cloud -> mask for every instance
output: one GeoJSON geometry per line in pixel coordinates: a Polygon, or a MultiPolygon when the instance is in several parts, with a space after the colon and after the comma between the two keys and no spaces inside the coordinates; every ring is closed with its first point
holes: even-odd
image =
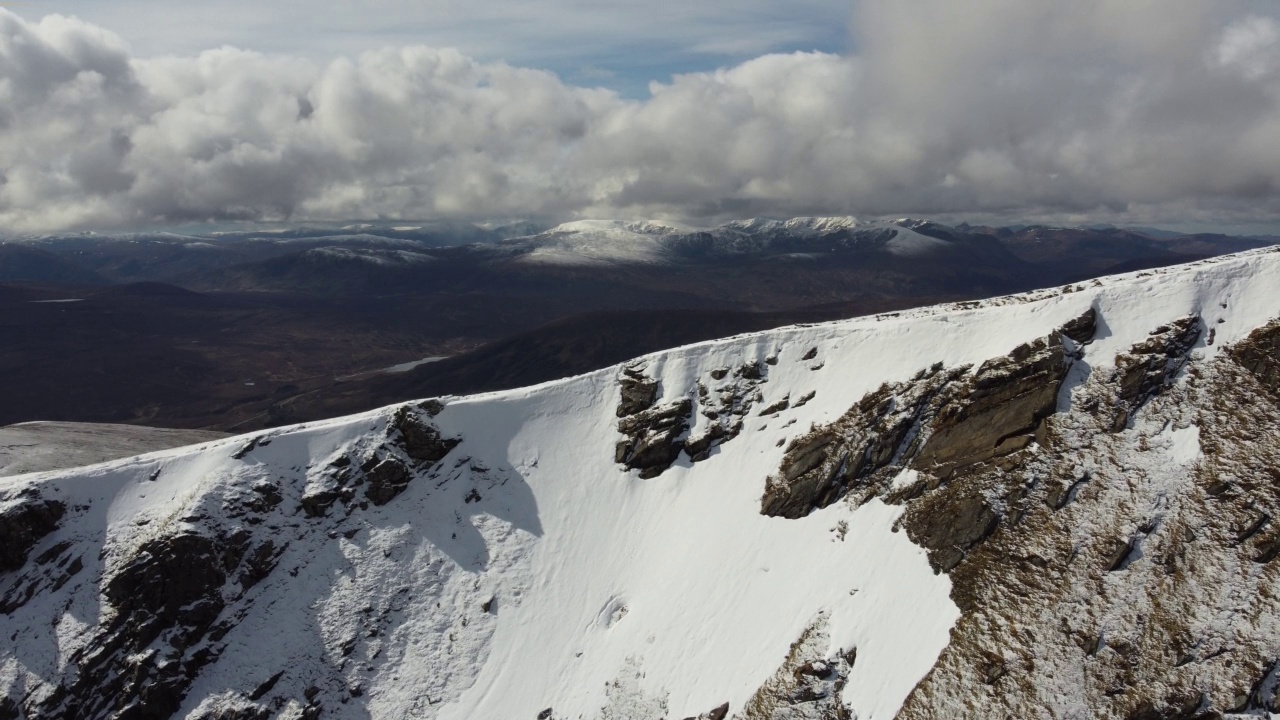
{"type": "Polygon", "coordinates": [[[1045,0],[862,0],[853,12],[853,54],[803,53],[765,55],[718,71],[674,76],[641,101],[570,85],[554,74],[427,47],[387,48],[327,62],[224,48],[187,57],[135,58],[120,38],[99,27],[57,15],[30,23],[0,8],[0,233],[222,219],[645,216],[710,222],[732,216],[836,213],[1241,223],[1280,221],[1280,25],[1247,3],[1228,0],[1088,0],[1067,4],[1045,0]]]}

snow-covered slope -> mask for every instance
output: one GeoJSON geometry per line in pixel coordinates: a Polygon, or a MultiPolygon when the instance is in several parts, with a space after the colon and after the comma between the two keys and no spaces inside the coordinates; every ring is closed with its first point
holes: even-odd
{"type": "MultiPolygon", "coordinates": [[[[736,221],[705,230],[648,221],[584,220],[562,224],[539,234],[506,241],[503,246],[508,252],[517,251],[521,262],[567,265],[666,264],[751,255],[854,253],[870,256],[885,254],[892,256],[921,257],[949,249],[963,252],[980,239],[931,222],[907,219],[888,221],[860,221],[852,217],[802,217],[785,220],[753,219],[736,221]]],[[[999,246],[989,242],[980,249],[988,254],[999,246]]]]}
{"type": "Polygon", "coordinates": [[[209,431],[169,429],[99,423],[30,422],[0,427],[0,477],[87,465],[158,450],[199,443],[223,437],[225,433],[209,431]]]}
{"type": "MultiPolygon", "coordinates": [[[[749,335],[667,351],[600,372],[521,390],[419,403],[78,469],[0,480],[0,685],[8,690],[0,714],[31,717],[628,718],[1041,717],[1107,717],[1158,717],[1182,690],[1200,709],[1265,708],[1280,647],[1270,529],[1184,551],[1211,559],[1177,571],[1207,595],[1202,614],[1179,611],[1169,624],[1193,640],[1146,638],[1132,612],[1153,613],[1150,594],[1165,575],[1163,532],[1183,543],[1184,521],[1207,504],[1196,490],[1208,431],[1177,412],[1206,406],[1194,389],[1232,371],[1262,409],[1267,361],[1238,361],[1240,347],[1279,314],[1280,252],[1257,252],[1026,295],[749,335]],[[1106,480],[1056,489],[1060,467],[1106,480]],[[1039,583],[1005,571],[1024,566],[1073,581],[1039,583]],[[1212,642],[1195,645],[1196,634],[1230,638],[1231,665],[1212,642]],[[1192,660],[1168,663],[1151,645],[1183,647],[1192,660]],[[1125,538],[1119,560],[1100,566],[1113,536],[1125,538]],[[1113,665],[1130,673],[1105,688],[1113,665]]],[[[1280,432],[1263,410],[1250,410],[1255,435],[1280,432]]],[[[1278,493],[1252,490],[1252,507],[1265,514],[1278,493]]]]}

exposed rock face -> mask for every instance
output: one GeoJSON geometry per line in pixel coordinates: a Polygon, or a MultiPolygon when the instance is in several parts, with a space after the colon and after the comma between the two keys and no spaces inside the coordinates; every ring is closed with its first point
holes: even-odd
{"type": "Polygon", "coordinates": [[[853,716],[840,697],[857,656],[856,649],[838,651],[831,656],[826,655],[829,642],[826,617],[821,614],[792,645],[790,651],[777,672],[758,689],[741,712],[734,715],[734,720],[851,720],[853,716]]]}
{"type": "Polygon", "coordinates": [[[109,620],[98,627],[95,641],[69,659],[80,669],[70,684],[58,688],[33,711],[40,717],[98,717],[129,718],[168,717],[176,711],[193,677],[215,654],[209,651],[187,653],[207,638],[226,605],[222,592],[230,572],[237,568],[247,549],[247,537],[243,534],[215,539],[192,531],[146,541],[120,568],[103,579],[103,599],[110,609],[109,620]]]}
{"type": "MultiPolygon", "coordinates": [[[[31,557],[33,548],[56,530],[65,513],[86,511],[27,492],[8,499],[0,518],[0,553],[9,576],[0,576],[0,612],[13,613],[39,594],[56,592],[69,583],[100,587],[101,614],[77,631],[88,638],[66,657],[66,672],[0,709],[0,717],[143,719],[171,717],[178,712],[197,677],[226,650],[226,638],[252,609],[252,594],[273,575],[295,539],[314,533],[324,542],[353,537],[360,526],[338,525],[355,512],[394,501],[420,474],[432,479],[441,472],[441,462],[462,440],[443,436],[429,420],[443,408],[438,402],[403,407],[387,418],[384,434],[372,434],[360,445],[292,478],[265,477],[250,482],[225,484],[173,517],[136,519],[135,525],[145,528],[138,543],[107,544],[100,558],[82,556],[72,539],[54,544],[31,557]],[[365,458],[358,466],[351,456],[365,458]]],[[[227,693],[206,703],[192,717],[262,719],[279,716],[318,718],[323,710],[322,692],[276,686],[284,671],[267,682],[227,693]]],[[[272,442],[271,436],[255,436],[234,453],[241,461],[272,442]]],[[[345,691],[347,700],[360,692],[359,687],[345,691]]]]}
{"type": "Polygon", "coordinates": [[[1231,355],[1239,365],[1251,373],[1263,387],[1280,399],[1280,322],[1274,322],[1253,332],[1248,338],[1231,349],[1231,355]]]}
{"type": "Polygon", "coordinates": [[[944,480],[973,465],[1023,449],[1031,443],[1043,420],[1055,411],[1060,388],[1070,366],[1058,333],[1017,348],[1009,356],[985,362],[967,382],[939,412],[932,425],[932,431],[912,465],[944,480]]]}
{"type": "Polygon", "coordinates": [[[1198,334],[1198,320],[1192,317],[1156,332],[1131,355],[1140,371],[1098,374],[1074,390],[1072,410],[1047,417],[1037,452],[1009,456],[1016,463],[977,465],[935,490],[909,501],[900,524],[910,536],[928,546],[935,566],[950,572],[954,600],[964,613],[937,665],[910,697],[899,716],[910,720],[943,717],[1221,718],[1273,710],[1280,643],[1274,620],[1280,616],[1280,563],[1267,550],[1280,538],[1271,521],[1280,511],[1280,409],[1260,380],[1268,376],[1239,360],[1259,357],[1250,347],[1238,347],[1201,366],[1186,357],[1198,334]],[[960,556],[948,553],[947,543],[966,544],[968,537],[946,538],[947,518],[963,518],[970,538],[979,527],[989,532],[960,556]],[[1124,429],[1116,433],[1114,407],[1133,408],[1124,429]]]}
{"type": "Polygon", "coordinates": [[[11,572],[21,568],[26,562],[30,551],[39,540],[55,530],[66,509],[64,504],[55,500],[46,500],[33,493],[21,493],[12,497],[0,498],[0,572],[11,572]]]}
{"type": "Polygon", "coordinates": [[[657,381],[644,376],[642,369],[635,367],[625,367],[622,372],[620,380],[620,390],[621,396],[617,414],[620,419],[650,409],[657,400],[659,387],[657,381]]]}
{"type": "MultiPolygon", "coordinates": [[[[946,370],[938,364],[905,383],[885,385],[866,396],[837,421],[791,441],[777,475],[768,478],[761,511],[768,516],[801,517],[848,494],[855,503],[889,492],[892,477],[908,467],[926,475],[931,488],[970,468],[1016,453],[1031,445],[1057,407],[1058,394],[1075,358],[1063,346],[1064,335],[1075,345],[1090,341],[1096,329],[1096,312],[1091,310],[1050,336],[1014,349],[1008,356],[987,361],[971,374],[968,367],[946,370]]],[[[993,515],[983,502],[974,501],[947,526],[927,533],[926,547],[948,547],[948,558],[935,566],[949,569],[959,559],[952,556],[990,534],[993,515]]],[[[924,487],[899,488],[894,495],[919,493],[924,487]]]]}
{"type": "MultiPolygon", "coordinates": [[[[615,461],[629,469],[638,469],[642,478],[656,477],[669,468],[684,452],[694,463],[706,460],[714,448],[732,440],[742,432],[745,420],[764,396],[760,388],[767,380],[767,368],[777,363],[776,355],[763,360],[747,360],[735,368],[723,367],[710,370],[706,379],[698,383],[696,401],[700,413],[707,422],[695,435],[688,432],[693,425],[694,400],[686,397],[658,405],[660,386],[657,381],[646,376],[637,365],[623,368],[620,377],[620,401],[617,410],[619,431],[625,438],[615,446],[615,461]]],[[[765,415],[781,412],[790,406],[788,398],[766,407],[765,415]]]]}
{"type": "Polygon", "coordinates": [[[351,503],[359,487],[364,486],[363,496],[375,506],[385,505],[407,489],[414,476],[413,468],[428,469],[440,462],[462,441],[458,438],[446,438],[427,419],[439,413],[442,407],[437,401],[430,401],[417,406],[401,406],[391,417],[385,441],[371,451],[357,470],[348,456],[340,456],[310,476],[300,504],[307,517],[323,517],[336,502],[351,503]]]}
{"type": "Polygon", "coordinates": [[[1190,316],[1153,330],[1149,339],[1134,346],[1129,353],[1117,356],[1113,382],[1118,386],[1112,430],[1118,432],[1124,429],[1135,411],[1157,393],[1168,387],[1187,362],[1190,351],[1199,339],[1204,326],[1199,316],[1190,316]]]}
{"type": "Polygon", "coordinates": [[[683,437],[689,428],[689,417],[692,412],[692,402],[686,398],[655,407],[659,396],[659,382],[645,375],[641,366],[623,367],[620,378],[620,399],[616,414],[620,418],[617,429],[625,437],[615,447],[615,461],[628,469],[638,469],[642,478],[657,477],[675,462],[684,448],[683,437]]]}
{"type": "MultiPolygon", "coordinates": [[[[699,412],[707,422],[704,428],[686,440],[685,451],[693,462],[700,462],[709,458],[713,449],[736,438],[743,431],[745,418],[749,416],[756,405],[765,399],[761,387],[767,380],[766,367],[773,364],[766,361],[763,366],[758,360],[750,360],[735,368],[730,376],[730,368],[720,368],[709,372],[709,380],[699,381],[697,393],[699,412]]],[[[785,410],[790,401],[780,401],[772,404],[768,414],[785,410]]]]}
{"type": "Polygon", "coordinates": [[[393,438],[411,459],[424,464],[433,464],[441,460],[461,441],[455,438],[444,438],[436,427],[427,422],[424,417],[429,418],[439,413],[442,407],[438,401],[430,401],[415,409],[410,406],[403,406],[394,413],[391,424],[399,434],[399,438],[393,438]]]}
{"type": "Polygon", "coordinates": [[[616,446],[615,461],[630,469],[639,469],[641,478],[655,478],[667,469],[677,460],[684,448],[682,438],[689,428],[689,417],[692,412],[692,403],[687,397],[679,400],[652,408],[626,417],[619,421],[618,429],[626,438],[616,446]]]}
{"type": "Polygon", "coordinates": [[[404,464],[395,458],[385,458],[372,465],[366,472],[367,486],[365,490],[365,496],[375,505],[383,505],[387,504],[406,489],[413,478],[412,474],[404,464]]]}
{"type": "Polygon", "coordinates": [[[1271,519],[1280,516],[1280,405],[1273,400],[1276,337],[1270,325],[1204,368],[1190,361],[1203,327],[1197,316],[1163,326],[1118,359],[1118,371],[1083,377],[1066,412],[1058,413],[1058,395],[1075,359],[1084,355],[1097,316],[1086,316],[1045,339],[981,365],[976,371],[933,369],[910,382],[873,391],[835,423],[793,440],[761,503],[764,512],[793,518],[841,498],[855,504],[874,496],[906,505],[899,526],[928,553],[935,570],[951,574],[954,600],[963,613],[948,648],[900,713],[904,719],[1001,717],[1211,718],[1275,708],[1280,638],[1273,632],[1280,613],[1280,532],[1271,519]],[[901,485],[891,480],[909,468],[920,478],[901,485]],[[1066,677],[1073,686],[1069,702],[1057,687],[1066,677]],[[1199,453],[1178,448],[1196,442],[1199,453]]]}
{"type": "Polygon", "coordinates": [[[940,366],[934,366],[906,383],[887,385],[868,395],[830,426],[818,428],[791,441],[778,474],[768,478],[761,511],[766,515],[793,518],[802,517],[816,508],[830,505],[849,491],[866,489],[887,478],[879,472],[913,454],[918,445],[921,429],[927,426],[945,401],[947,391],[968,369],[946,371],[940,366]]]}

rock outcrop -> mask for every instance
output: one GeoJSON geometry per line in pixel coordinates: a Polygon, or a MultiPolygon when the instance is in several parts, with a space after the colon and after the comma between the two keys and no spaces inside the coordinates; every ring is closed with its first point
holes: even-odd
{"type": "Polygon", "coordinates": [[[751,360],[740,365],[730,373],[730,367],[714,369],[697,385],[697,401],[700,415],[705,419],[704,427],[685,441],[685,451],[693,462],[700,462],[709,458],[713,449],[734,439],[743,431],[746,416],[750,415],[756,404],[763,402],[763,393],[760,387],[767,381],[766,366],[773,364],[766,361],[764,368],[759,361],[751,360]]]}
{"type": "MultiPolygon", "coordinates": [[[[835,422],[790,441],[778,472],[767,480],[761,508],[765,515],[796,518],[848,495],[858,504],[876,495],[907,497],[945,482],[975,466],[987,464],[1027,448],[1042,434],[1045,420],[1056,411],[1059,393],[1078,353],[1075,347],[1091,341],[1096,330],[1097,311],[1091,310],[1045,338],[1015,348],[1009,355],[984,362],[975,372],[966,367],[947,370],[937,364],[904,383],[887,384],[863,398],[835,422]],[[908,469],[920,472],[925,480],[905,487],[892,488],[894,477],[908,469]],[[1064,338],[1073,345],[1068,352],[1064,338]]],[[[929,533],[929,544],[961,548],[990,534],[991,519],[981,503],[969,503],[962,529],[951,528],[929,533]]],[[[939,566],[950,567],[955,559],[950,558],[939,566]]]]}
{"type": "Polygon", "coordinates": [[[687,397],[676,401],[657,406],[628,416],[619,421],[618,429],[626,437],[616,445],[614,460],[629,469],[639,470],[641,478],[653,478],[667,470],[679,457],[684,449],[683,437],[689,428],[689,417],[692,412],[692,403],[687,397]]]}
{"type": "Polygon", "coordinates": [[[1203,324],[1199,316],[1190,316],[1153,330],[1148,339],[1135,345],[1128,353],[1117,356],[1112,382],[1117,386],[1112,431],[1119,432],[1127,426],[1133,414],[1154,395],[1169,387],[1177,375],[1187,363],[1190,352],[1202,334],[1203,324]]]}
{"type": "Polygon", "coordinates": [[[814,430],[791,441],[778,473],[768,479],[762,502],[762,511],[765,515],[793,518],[802,517],[816,508],[828,506],[851,491],[866,492],[887,479],[882,471],[914,455],[918,448],[922,430],[927,428],[945,402],[949,389],[967,372],[967,368],[948,371],[937,364],[904,384],[885,385],[866,396],[834,423],[814,430]]]}
{"type": "Polygon", "coordinates": [[[1071,365],[1064,351],[1060,332],[1046,338],[1018,347],[1007,356],[986,362],[960,387],[952,391],[952,398],[939,411],[931,426],[928,438],[911,465],[943,481],[973,465],[1021,450],[1032,443],[1045,418],[1055,412],[1060,389],[1071,365]]]}
{"type": "Polygon", "coordinates": [[[1267,374],[1254,337],[1203,364],[1189,355],[1200,334],[1199,318],[1190,317],[1163,327],[1125,356],[1118,373],[1095,373],[1073,391],[1071,410],[1047,417],[1034,453],[1019,453],[1016,465],[982,464],[908,503],[899,526],[928,549],[936,568],[950,572],[953,598],[963,613],[939,662],[911,696],[899,716],[907,720],[946,717],[1224,718],[1274,710],[1275,662],[1280,646],[1272,627],[1280,609],[1273,587],[1280,579],[1280,563],[1267,551],[1280,537],[1269,520],[1280,512],[1280,410],[1264,384],[1267,374]],[[1117,427],[1114,407],[1128,414],[1123,427],[1117,427]],[[1068,693],[1057,689],[1063,678],[1071,678],[1068,693]],[[948,549],[970,545],[963,554],[948,549]]]}
{"type": "Polygon", "coordinates": [[[37,492],[21,491],[0,499],[0,573],[13,571],[21,568],[26,562],[30,552],[37,542],[55,530],[66,511],[65,504],[57,500],[42,499],[37,492]]]}
{"type": "Polygon", "coordinates": [[[820,614],[792,645],[788,654],[775,674],[756,691],[741,712],[734,715],[734,720],[852,720],[853,716],[840,697],[857,657],[856,648],[827,655],[829,641],[826,616],[820,614]]]}
{"type": "Polygon", "coordinates": [[[1274,322],[1254,331],[1242,342],[1231,348],[1230,354],[1239,365],[1252,374],[1263,387],[1275,397],[1280,398],[1280,322],[1274,322]]]}

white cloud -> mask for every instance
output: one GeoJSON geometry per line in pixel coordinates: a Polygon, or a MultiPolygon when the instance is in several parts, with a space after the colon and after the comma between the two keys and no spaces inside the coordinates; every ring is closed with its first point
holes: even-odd
{"type": "Polygon", "coordinates": [[[827,213],[1081,217],[1175,221],[1274,222],[1280,215],[1280,88],[1276,22],[1233,0],[1088,0],[1067,4],[1046,0],[862,0],[853,17],[855,55],[808,53],[766,55],[719,71],[675,76],[641,102],[567,84],[551,73],[470,58],[456,51],[420,47],[390,48],[326,62],[224,48],[186,57],[133,58],[120,38],[92,25],[54,15],[34,24],[0,9],[0,232],[229,218],[387,218],[612,215],[714,220],[730,215],[827,213]]]}
{"type": "Polygon", "coordinates": [[[1255,16],[1250,16],[1229,25],[1223,34],[1216,53],[1217,60],[1222,66],[1237,69],[1247,78],[1256,80],[1274,72],[1280,67],[1280,24],[1270,18],[1255,16]]]}

